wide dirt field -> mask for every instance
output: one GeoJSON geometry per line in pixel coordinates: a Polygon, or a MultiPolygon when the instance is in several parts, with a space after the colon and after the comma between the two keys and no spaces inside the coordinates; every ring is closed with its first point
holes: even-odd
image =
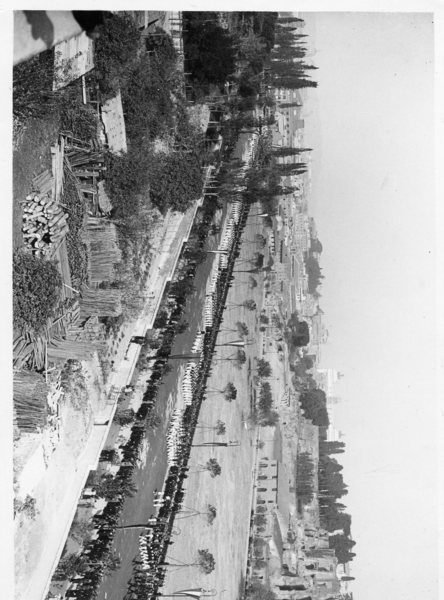
{"type": "MultiPolygon", "coordinates": [[[[262,275],[256,276],[259,285],[253,290],[248,288],[248,273],[238,273],[229,294],[222,328],[235,328],[236,321],[244,321],[249,328],[251,345],[246,346],[247,361],[240,370],[233,362],[216,360],[208,384],[208,390],[222,389],[228,381],[232,381],[238,390],[237,400],[229,403],[221,395],[210,391],[202,408],[199,421],[201,425],[214,425],[218,419],[226,423],[226,434],[219,436],[211,429],[198,429],[190,462],[191,467],[206,463],[209,458],[215,457],[221,466],[222,474],[213,480],[208,472],[195,472],[190,474],[186,484],[185,506],[204,512],[209,503],[217,508],[217,516],[212,525],[208,524],[205,515],[186,517],[180,514],[175,523],[181,530],[180,534],[173,537],[174,542],[169,553],[169,562],[176,563],[177,567],[169,566],[166,581],[161,593],[171,594],[178,590],[199,587],[207,589],[214,588],[220,593],[225,589],[225,598],[235,599],[238,595],[239,588],[245,568],[251,501],[255,431],[247,428],[244,423],[250,412],[250,393],[255,364],[258,351],[256,327],[262,299],[262,275]],[[216,564],[215,570],[209,575],[203,574],[197,566],[178,566],[195,562],[198,549],[208,549],[214,556],[216,564]],[[255,313],[241,307],[231,308],[230,304],[239,304],[248,298],[253,298],[259,307],[255,313]],[[239,446],[227,447],[203,447],[198,445],[206,442],[239,441],[239,446]]],[[[258,218],[250,217],[244,235],[245,240],[252,240],[261,227],[258,218]]],[[[221,331],[217,342],[221,344],[239,339],[237,332],[221,331]]],[[[250,258],[256,249],[256,245],[245,243],[242,247],[240,260],[250,258]]],[[[235,347],[219,347],[216,358],[227,357],[236,353],[235,347]]],[[[252,268],[244,264],[239,269],[252,268]]]]}

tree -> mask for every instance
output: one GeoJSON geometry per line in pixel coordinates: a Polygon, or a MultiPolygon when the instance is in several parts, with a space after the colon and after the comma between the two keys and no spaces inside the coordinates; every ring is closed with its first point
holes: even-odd
{"type": "Polygon", "coordinates": [[[249,334],[249,330],[245,322],[243,322],[237,321],[236,324],[237,331],[241,337],[247,337],[249,334]]]}
{"type": "Polygon", "coordinates": [[[225,399],[230,402],[237,397],[237,390],[233,383],[232,382],[228,382],[225,387],[223,391],[225,399]]]}
{"type": "Polygon", "coordinates": [[[135,417],[135,411],[131,408],[125,409],[117,408],[114,418],[114,422],[118,423],[121,427],[129,424],[133,422],[135,417]]]}
{"type": "Polygon", "coordinates": [[[208,524],[212,525],[217,515],[217,511],[215,507],[213,505],[209,504],[208,503],[207,510],[207,518],[208,524]]]}
{"type": "Polygon", "coordinates": [[[176,330],[177,333],[179,334],[183,333],[189,329],[189,322],[185,320],[183,321],[177,325],[176,330]]]}
{"type": "Polygon", "coordinates": [[[314,425],[321,426],[328,426],[329,422],[326,406],[326,396],[324,391],[319,389],[304,391],[300,397],[301,406],[304,412],[304,416],[312,421],[314,425]]]}
{"type": "Polygon", "coordinates": [[[122,13],[105,13],[104,21],[100,28],[100,36],[95,40],[94,49],[95,75],[102,91],[109,94],[119,88],[131,62],[136,58],[140,37],[140,33],[134,21],[129,14],[122,13]]]}
{"type": "Polygon", "coordinates": [[[22,251],[16,251],[13,256],[13,318],[14,326],[20,328],[28,328],[38,333],[47,323],[47,319],[53,317],[60,298],[60,292],[62,281],[55,262],[35,257],[22,251]]]}
{"type": "Polygon", "coordinates": [[[316,238],[310,238],[310,250],[311,252],[315,252],[319,254],[322,253],[323,248],[321,242],[316,238]]]}
{"type": "Polygon", "coordinates": [[[111,552],[106,559],[104,564],[104,568],[105,572],[109,573],[116,570],[120,565],[121,564],[121,560],[119,556],[114,552],[111,552]]]}
{"type": "Polygon", "coordinates": [[[276,600],[276,594],[260,583],[259,582],[255,582],[248,588],[247,593],[247,600],[276,600]]]}
{"type": "Polygon", "coordinates": [[[256,252],[253,256],[252,260],[250,261],[254,266],[257,270],[263,268],[264,260],[264,256],[262,253],[256,252]]]}
{"type": "MultiPolygon", "coordinates": [[[[162,419],[160,415],[156,413],[151,412],[148,416],[146,420],[146,427],[149,429],[153,430],[157,428],[162,422],[162,419]]],[[[169,367],[171,366],[169,365],[165,365],[169,367]]]]}
{"type": "Polygon", "coordinates": [[[217,18],[214,13],[192,12],[186,12],[184,16],[184,50],[187,57],[187,68],[191,74],[191,79],[208,89],[208,84],[223,84],[235,70],[235,53],[231,36],[217,23],[217,18]]]}
{"type": "Polygon", "coordinates": [[[212,505],[208,504],[205,511],[201,511],[196,509],[183,506],[181,511],[179,511],[179,519],[190,518],[199,515],[205,515],[207,519],[208,524],[212,525],[214,520],[217,516],[217,512],[216,508],[212,505]]]}
{"type": "Polygon", "coordinates": [[[221,468],[219,464],[216,459],[212,458],[210,459],[209,459],[205,465],[204,470],[208,470],[212,478],[214,478],[219,475],[221,474],[221,468]]]}
{"type": "Polygon", "coordinates": [[[272,372],[271,367],[269,362],[263,359],[257,359],[257,372],[259,377],[263,378],[270,377],[272,372]]]}
{"type": "Polygon", "coordinates": [[[253,544],[255,556],[261,557],[263,554],[264,549],[267,545],[267,543],[262,538],[258,537],[254,539],[254,543],[253,544]]]}
{"type": "Polygon", "coordinates": [[[306,321],[300,321],[296,330],[292,330],[290,336],[288,337],[288,341],[293,350],[295,348],[305,346],[309,344],[310,337],[309,332],[309,327],[306,321]]]}
{"type": "Polygon", "coordinates": [[[78,554],[70,553],[65,556],[60,560],[56,570],[61,574],[64,579],[70,580],[74,575],[84,573],[87,567],[86,562],[82,555],[78,554]]]}
{"type": "Polygon", "coordinates": [[[19,500],[15,499],[14,502],[14,510],[21,513],[25,515],[32,520],[36,517],[39,512],[36,507],[36,499],[28,494],[27,494],[23,502],[19,500]]]}
{"type": "Polygon", "coordinates": [[[252,276],[250,275],[248,279],[248,284],[250,289],[253,289],[257,287],[258,283],[256,279],[252,276]]]}
{"type": "Polygon", "coordinates": [[[329,537],[329,547],[335,549],[335,554],[338,559],[338,562],[344,564],[348,562],[353,558],[354,554],[349,551],[354,547],[356,543],[348,537],[342,534],[337,534],[329,537]]]}
{"type": "Polygon", "coordinates": [[[191,206],[192,202],[198,199],[202,193],[203,177],[201,167],[201,158],[197,153],[179,152],[174,152],[166,154],[160,152],[150,156],[148,171],[150,178],[150,199],[159,210],[164,211],[170,208],[179,212],[184,212],[191,206]]]}
{"type": "Polygon", "coordinates": [[[308,278],[308,289],[309,293],[314,293],[320,284],[323,277],[319,263],[317,259],[310,253],[304,257],[304,261],[307,274],[308,278]]]}
{"type": "Polygon", "coordinates": [[[260,322],[261,323],[267,325],[269,324],[269,317],[266,315],[262,313],[259,318],[260,322]]]}
{"type": "Polygon", "coordinates": [[[297,27],[301,27],[304,23],[304,19],[298,18],[293,16],[289,17],[280,16],[277,20],[278,25],[282,25],[286,24],[286,25],[299,23],[300,24],[295,26],[297,27]]]}
{"type": "Polygon", "coordinates": [[[226,433],[226,425],[223,421],[219,420],[218,419],[215,429],[216,435],[222,435],[226,433]]]}
{"type": "Polygon", "coordinates": [[[254,518],[254,524],[257,526],[262,526],[267,524],[267,520],[265,516],[262,514],[256,514],[254,518]]]}
{"type": "Polygon", "coordinates": [[[257,307],[257,306],[256,302],[252,299],[248,299],[244,301],[241,306],[250,311],[255,311],[257,307]]]}
{"type": "Polygon", "coordinates": [[[148,152],[141,152],[131,146],[127,152],[116,155],[110,152],[106,153],[105,158],[107,176],[105,180],[105,189],[113,204],[112,219],[127,236],[133,236],[139,225],[143,206],[142,195],[146,194],[149,184],[149,166],[150,158],[148,152]]]}
{"type": "Polygon", "coordinates": [[[172,283],[169,293],[169,295],[173,297],[178,300],[183,299],[185,300],[189,295],[195,291],[195,288],[192,277],[184,277],[172,283]]]}
{"type": "Polygon", "coordinates": [[[217,422],[215,426],[200,425],[196,426],[201,429],[211,429],[215,431],[216,435],[222,435],[226,433],[226,425],[223,421],[219,420],[217,420],[217,422]]]}
{"type": "Polygon", "coordinates": [[[310,454],[307,452],[298,453],[296,467],[296,491],[299,499],[305,504],[311,501],[314,496],[314,464],[310,454]]]}
{"type": "Polygon", "coordinates": [[[235,363],[236,365],[239,369],[245,364],[246,360],[246,355],[243,349],[238,349],[235,358],[235,363]]]}
{"type": "Polygon", "coordinates": [[[307,165],[304,163],[276,163],[276,172],[280,175],[278,176],[284,177],[304,174],[307,170],[307,165]]]}
{"type": "Polygon", "coordinates": [[[291,314],[290,318],[287,323],[287,328],[285,332],[285,336],[288,343],[292,352],[296,348],[308,345],[310,337],[308,323],[305,321],[300,321],[296,312],[291,314]]]}
{"type": "Polygon", "coordinates": [[[275,157],[282,157],[295,156],[299,155],[304,152],[310,151],[313,149],[309,148],[286,147],[282,147],[275,149],[273,153],[275,157]]]}
{"type": "Polygon", "coordinates": [[[279,415],[280,414],[275,411],[270,411],[261,417],[261,421],[260,422],[261,426],[275,426],[279,421],[279,415]]]}
{"type": "Polygon", "coordinates": [[[258,234],[255,235],[255,242],[258,243],[261,248],[263,248],[266,244],[266,239],[263,235],[258,233],[258,234]]]}
{"type": "Polygon", "coordinates": [[[214,556],[210,553],[208,549],[198,549],[198,559],[197,563],[199,566],[201,571],[206,574],[210,574],[214,570],[215,566],[215,561],[214,556]]]}
{"type": "Polygon", "coordinates": [[[144,152],[148,147],[148,141],[152,141],[168,132],[168,128],[174,124],[174,116],[176,112],[171,92],[176,88],[174,82],[176,70],[175,56],[167,58],[164,53],[161,57],[144,54],[141,55],[128,70],[126,84],[122,89],[122,101],[125,118],[125,124],[126,134],[132,146],[144,152]]]}
{"type": "Polygon", "coordinates": [[[137,489],[131,481],[123,481],[117,477],[119,476],[114,477],[109,473],[105,473],[101,478],[98,483],[94,485],[97,495],[98,496],[103,498],[108,501],[114,500],[118,495],[122,494],[128,496],[133,496],[137,489]]]}
{"type": "Polygon", "coordinates": [[[340,441],[331,441],[321,440],[319,446],[319,450],[320,454],[330,454],[343,453],[345,450],[345,443],[340,441]]]}
{"type": "Polygon", "coordinates": [[[285,103],[283,102],[281,103],[279,103],[279,107],[282,108],[289,108],[298,107],[302,106],[302,105],[296,102],[285,103]]]}
{"type": "Polygon", "coordinates": [[[190,261],[194,261],[198,264],[202,263],[206,258],[208,255],[206,251],[200,248],[196,248],[190,247],[187,246],[184,252],[184,256],[186,256],[190,261]]]}
{"type": "Polygon", "coordinates": [[[273,401],[271,391],[271,387],[269,382],[263,382],[259,393],[259,397],[258,406],[260,411],[264,414],[268,413],[271,409],[273,401]]]}

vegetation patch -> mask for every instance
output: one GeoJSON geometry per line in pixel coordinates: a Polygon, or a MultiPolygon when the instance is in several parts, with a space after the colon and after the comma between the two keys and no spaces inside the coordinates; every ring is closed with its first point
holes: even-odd
{"type": "Polygon", "coordinates": [[[38,333],[47,323],[47,319],[54,316],[56,307],[60,299],[61,278],[55,262],[37,258],[23,251],[15,251],[13,258],[13,318],[14,326],[21,328],[28,328],[38,333]]]}

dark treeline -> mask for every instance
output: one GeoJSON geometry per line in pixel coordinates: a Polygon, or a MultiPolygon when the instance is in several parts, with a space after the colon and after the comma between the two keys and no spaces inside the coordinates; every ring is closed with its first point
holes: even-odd
{"type": "Polygon", "coordinates": [[[344,563],[351,561],[355,555],[351,550],[355,544],[351,537],[351,516],[345,512],[345,505],[340,501],[348,492],[342,473],[343,467],[333,455],[342,454],[345,450],[345,443],[340,441],[332,442],[326,441],[326,428],[321,428],[319,440],[319,457],[318,472],[319,504],[321,524],[327,531],[334,533],[329,539],[330,547],[334,549],[339,562],[344,563]]]}

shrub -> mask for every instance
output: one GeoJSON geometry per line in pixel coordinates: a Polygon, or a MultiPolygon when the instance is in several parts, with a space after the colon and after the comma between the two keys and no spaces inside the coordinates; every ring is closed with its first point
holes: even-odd
{"type": "Polygon", "coordinates": [[[203,179],[202,174],[200,157],[193,153],[182,153],[178,152],[169,154],[158,154],[154,156],[150,164],[150,197],[153,203],[159,210],[163,211],[169,208],[182,212],[186,211],[192,203],[201,196],[203,179]]]}
{"type": "Polygon", "coordinates": [[[60,125],[62,130],[70,131],[74,136],[83,140],[88,140],[97,136],[98,122],[97,112],[91,107],[82,103],[78,96],[71,95],[67,95],[62,98],[60,116],[61,121],[60,125]]]}
{"type": "Polygon", "coordinates": [[[35,257],[24,252],[18,251],[13,255],[13,321],[15,326],[30,328],[37,332],[45,325],[48,318],[53,316],[60,297],[61,277],[54,262],[35,257]]]}
{"type": "Polygon", "coordinates": [[[146,190],[148,185],[148,171],[149,159],[147,154],[130,150],[129,152],[118,155],[108,153],[106,157],[107,175],[105,181],[106,190],[112,200],[114,208],[113,215],[127,220],[134,216],[138,216],[140,205],[140,200],[137,195],[146,190]]]}
{"type": "Polygon", "coordinates": [[[145,143],[147,136],[151,140],[165,133],[174,126],[174,114],[175,110],[173,94],[177,85],[176,65],[173,57],[169,57],[168,52],[153,57],[143,56],[137,61],[129,72],[127,85],[122,91],[122,99],[125,115],[126,132],[131,143],[142,147],[145,143]]]}
{"type": "Polygon", "coordinates": [[[39,512],[36,508],[36,499],[28,494],[23,502],[15,499],[14,502],[14,511],[20,512],[24,514],[29,518],[33,520],[39,512]]]}
{"type": "Polygon", "coordinates": [[[127,74],[129,66],[135,58],[139,48],[140,34],[134,21],[128,14],[122,13],[117,14],[107,13],[104,18],[104,23],[100,27],[100,35],[95,44],[95,74],[99,83],[101,90],[106,93],[111,93],[117,90],[122,83],[127,74]]]}
{"type": "Polygon", "coordinates": [[[28,117],[42,117],[46,116],[57,106],[58,98],[52,92],[54,72],[54,50],[50,49],[39,54],[15,66],[13,70],[13,115],[23,120],[28,117]]]}
{"type": "Polygon", "coordinates": [[[267,524],[267,520],[265,516],[262,514],[256,514],[254,518],[254,524],[257,526],[264,526],[267,524]]]}

